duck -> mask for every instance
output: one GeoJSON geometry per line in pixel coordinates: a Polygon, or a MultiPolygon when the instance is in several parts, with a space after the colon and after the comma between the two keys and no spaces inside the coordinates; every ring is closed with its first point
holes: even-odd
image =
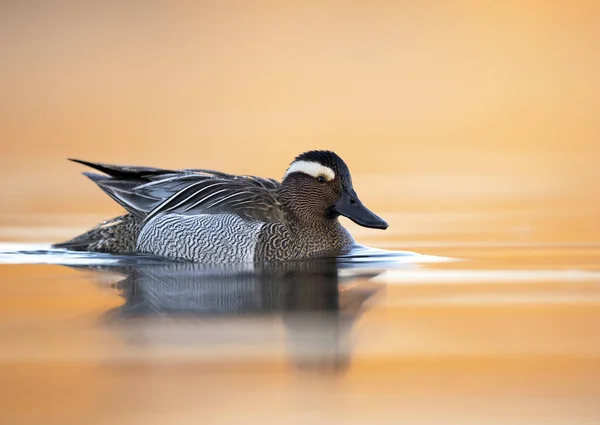
{"type": "Polygon", "coordinates": [[[335,152],[327,150],[311,150],[299,154],[288,166],[281,180],[248,175],[239,175],[205,169],[180,169],[176,170],[137,166],[116,165],[69,158],[69,160],[89,167],[97,172],[82,172],[111,198],[125,209],[125,213],[102,222],[95,227],[67,241],[53,244],[55,249],[123,254],[146,254],[176,261],[200,263],[248,263],[266,261],[288,261],[335,257],[357,245],[351,234],[338,220],[341,215],[363,227],[386,230],[388,223],[366,207],[355,192],[348,166],[335,152]]]}

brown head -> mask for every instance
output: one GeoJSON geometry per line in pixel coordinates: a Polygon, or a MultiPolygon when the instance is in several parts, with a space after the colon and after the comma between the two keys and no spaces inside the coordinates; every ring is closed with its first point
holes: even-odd
{"type": "Polygon", "coordinates": [[[308,222],[323,220],[335,220],[341,215],[364,227],[385,229],[389,226],[384,220],[372,212],[363,205],[353,188],[351,176],[348,168],[344,161],[336,154],[330,151],[308,151],[296,157],[286,172],[282,182],[282,201],[300,220],[308,222]]]}

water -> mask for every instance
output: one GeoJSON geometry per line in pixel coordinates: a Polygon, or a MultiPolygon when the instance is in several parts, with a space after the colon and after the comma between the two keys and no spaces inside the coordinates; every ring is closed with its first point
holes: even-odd
{"type": "Polygon", "coordinates": [[[49,244],[7,243],[0,245],[0,336],[4,346],[0,352],[3,424],[145,423],[238,423],[243,420],[253,423],[496,423],[591,424],[599,421],[600,355],[600,269],[597,265],[599,247],[593,244],[441,242],[417,245],[415,251],[397,251],[363,246],[335,260],[242,266],[208,266],[175,263],[149,257],[75,253],[49,249],[49,244]],[[432,251],[449,255],[422,255],[432,251]]]}
{"type": "MultiPolygon", "coordinates": [[[[267,358],[280,351],[272,348],[279,338],[266,338],[257,328],[241,341],[238,326],[247,327],[240,319],[279,321],[282,325],[289,357],[299,366],[316,360],[345,370],[351,354],[351,349],[339,341],[347,339],[352,324],[360,315],[368,301],[386,286],[370,281],[385,271],[408,269],[422,263],[453,261],[452,259],[409,252],[399,252],[359,246],[335,259],[274,263],[210,265],[179,263],[150,256],[120,256],[107,254],[70,252],[44,246],[5,244],[0,246],[0,264],[47,264],[60,265],[80,273],[101,293],[117,295],[123,302],[119,306],[105,310],[85,333],[92,333],[109,328],[128,335],[126,340],[139,341],[132,333],[154,334],[159,352],[176,353],[178,357],[200,358],[223,357],[244,360],[256,355],[267,358]],[[228,338],[219,337],[224,329],[230,329],[228,338]],[[314,355],[324,350],[327,354],[322,359],[314,355]],[[232,350],[231,345],[240,346],[240,350],[232,350]],[[172,333],[177,336],[161,340],[172,333]]],[[[55,360],[94,357],[95,346],[83,351],[66,351],[61,349],[53,355],[53,348],[45,347],[39,351],[17,345],[0,356],[11,362],[29,358],[43,360],[51,358],[55,360]]],[[[134,357],[147,358],[153,354],[146,351],[146,344],[133,343],[116,352],[117,359],[134,357]]],[[[45,295],[31,292],[32,297],[45,295]]]]}

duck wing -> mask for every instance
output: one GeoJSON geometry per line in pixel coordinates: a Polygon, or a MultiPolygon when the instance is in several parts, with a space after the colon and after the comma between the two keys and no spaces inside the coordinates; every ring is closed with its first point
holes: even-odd
{"type": "Polygon", "coordinates": [[[254,176],[229,174],[210,170],[198,169],[171,170],[148,167],[125,166],[72,160],[91,167],[106,174],[84,173],[112,198],[135,216],[145,221],[157,215],[168,213],[189,214],[208,214],[233,213],[248,221],[280,222],[284,221],[284,212],[278,194],[281,184],[276,180],[254,176]]]}

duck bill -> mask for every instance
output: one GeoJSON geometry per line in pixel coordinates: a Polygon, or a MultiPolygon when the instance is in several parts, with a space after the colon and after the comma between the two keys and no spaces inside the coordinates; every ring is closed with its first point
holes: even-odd
{"type": "Polygon", "coordinates": [[[348,218],[357,224],[364,227],[379,229],[386,229],[388,226],[387,222],[365,207],[359,199],[353,190],[344,194],[335,205],[334,208],[336,212],[348,218]]]}

